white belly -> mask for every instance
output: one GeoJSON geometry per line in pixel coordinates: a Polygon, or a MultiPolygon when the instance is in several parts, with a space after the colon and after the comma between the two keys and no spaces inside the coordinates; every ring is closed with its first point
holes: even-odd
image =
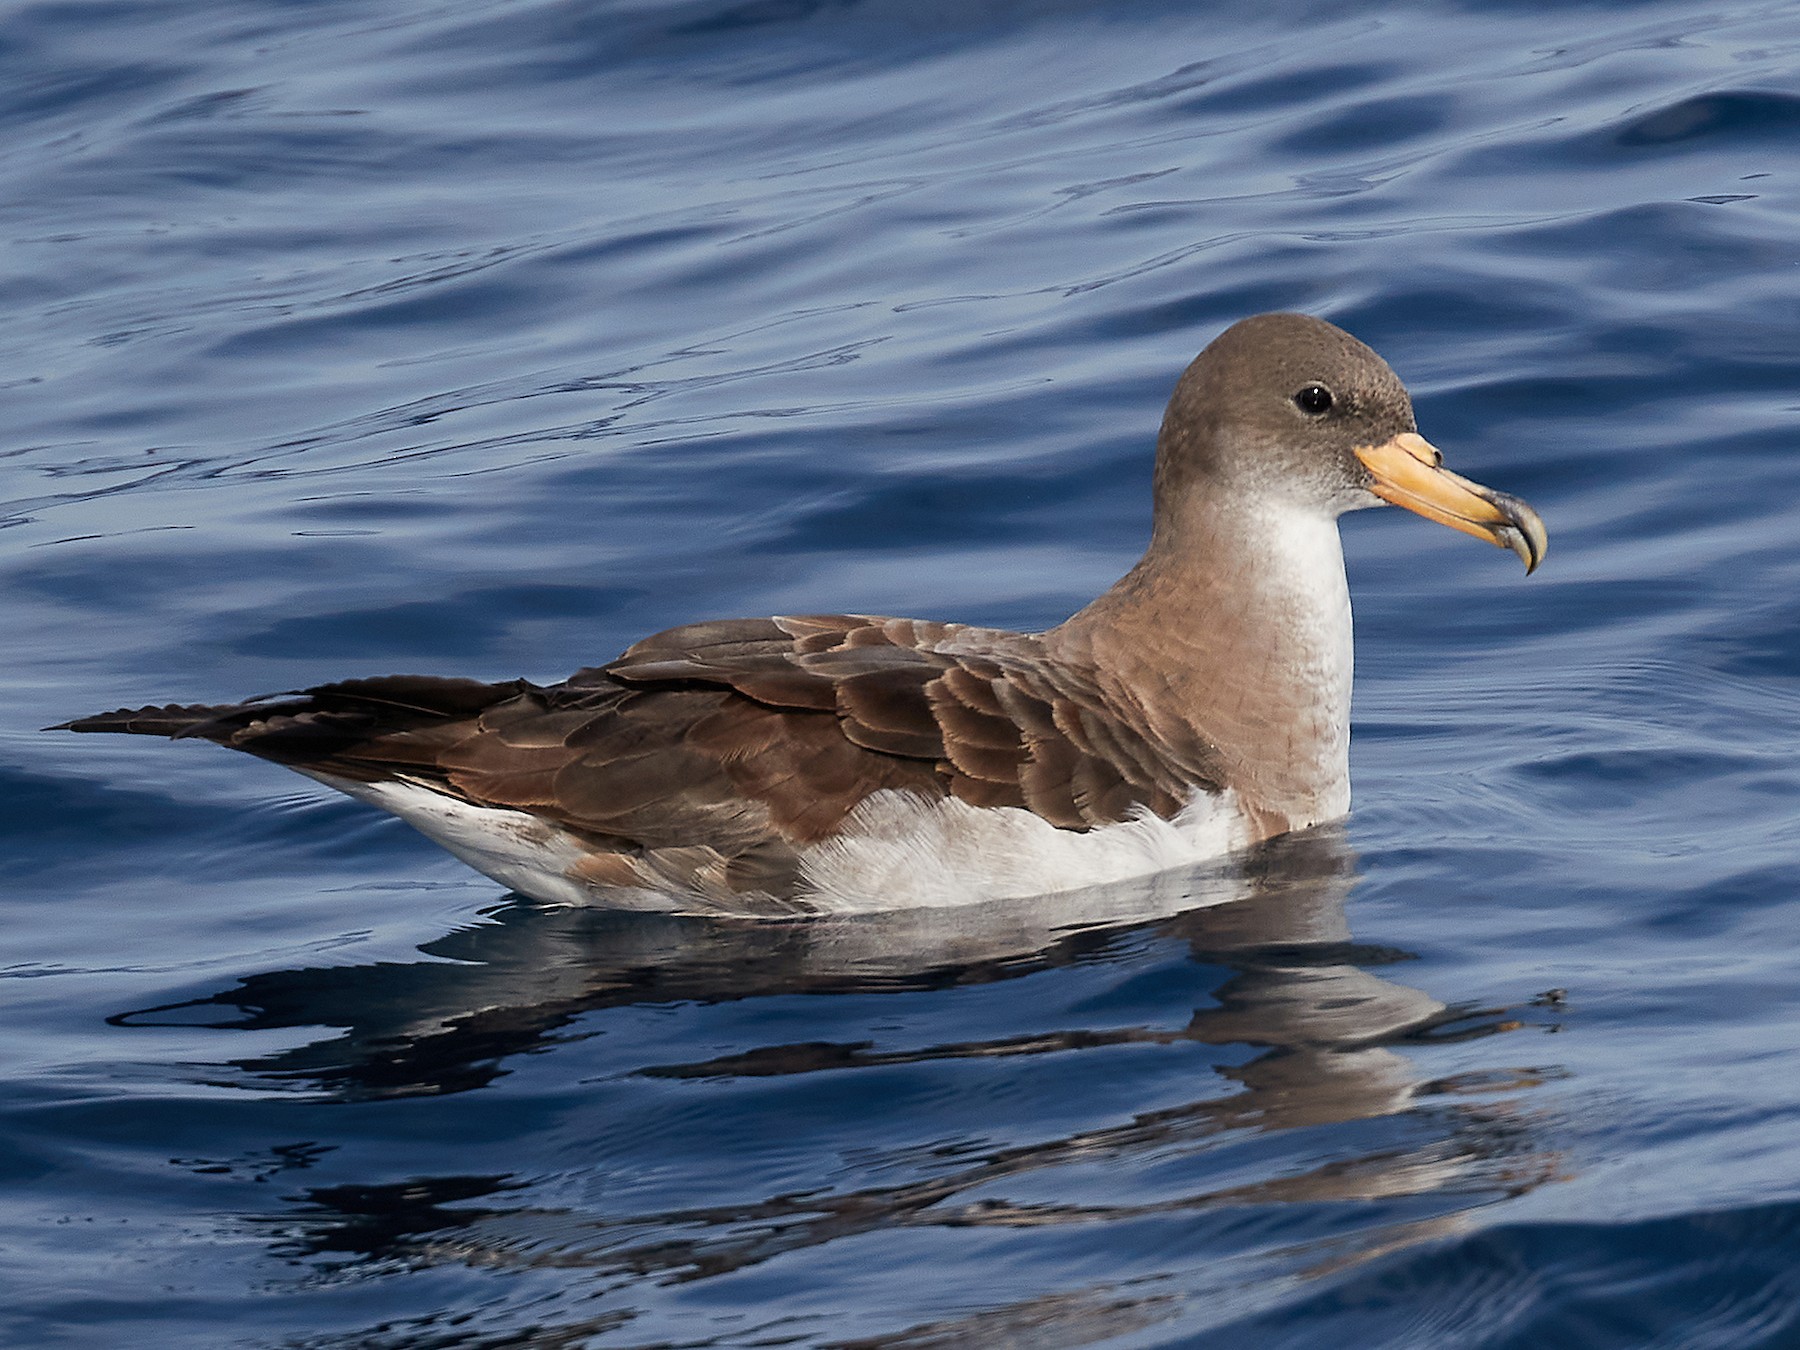
{"type": "Polygon", "coordinates": [[[819,911],[848,912],[952,906],[1078,890],[1215,859],[1246,845],[1252,836],[1232,794],[1201,793],[1171,821],[1150,814],[1083,832],[1059,829],[1022,808],[978,808],[954,799],[930,801],[909,793],[877,792],[852,813],[837,836],[808,850],[801,859],[808,899],[819,911]]]}
{"type": "Polygon", "coordinates": [[[558,827],[525,812],[476,806],[422,785],[403,781],[362,783],[309,773],[321,783],[396,815],[469,866],[519,893],[548,904],[609,907],[642,911],[758,914],[853,913],[948,907],[1078,890],[1216,859],[1250,842],[1250,832],[1232,794],[1203,793],[1171,821],[1150,814],[1085,832],[1062,830],[1021,808],[976,808],[954,799],[933,801],[903,792],[876,792],[853,812],[838,835],[802,854],[802,891],[796,903],[760,904],[748,896],[741,912],[717,896],[642,888],[596,887],[570,874],[587,852],[581,842],[558,827]]]}

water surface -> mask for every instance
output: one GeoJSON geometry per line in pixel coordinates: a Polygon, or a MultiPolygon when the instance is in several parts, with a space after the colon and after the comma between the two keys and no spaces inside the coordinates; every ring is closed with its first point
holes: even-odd
{"type": "Polygon", "coordinates": [[[1796,743],[1800,704],[1796,310],[1800,20],[1787,5],[1238,6],[892,3],[223,1],[16,5],[0,29],[0,627],[0,1007],[0,1337],[27,1346],[1780,1346],[1800,1342],[1796,743]],[[1398,511],[1345,522],[1360,641],[1351,820],[1258,854],[1243,877],[1169,876],[1069,906],[761,926],[548,910],[519,901],[365,808],[211,747],[45,736],[36,728],[106,706],[218,699],[389,670],[553,679],[666,625],[708,616],[855,609],[1037,628],[1060,620],[1123,571],[1144,542],[1153,429],[1176,372],[1227,322],[1275,307],[1323,314],[1387,355],[1456,468],[1533,501],[1553,536],[1541,572],[1398,511]]]}

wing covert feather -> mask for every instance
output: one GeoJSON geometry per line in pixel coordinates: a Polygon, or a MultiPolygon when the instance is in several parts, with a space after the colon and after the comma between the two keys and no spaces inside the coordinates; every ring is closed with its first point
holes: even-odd
{"type": "Polygon", "coordinates": [[[222,707],[148,709],[101,715],[80,727],[199,735],[318,772],[371,781],[397,777],[423,782],[482,806],[524,809],[588,841],[595,851],[582,873],[606,884],[635,875],[719,890],[791,887],[804,848],[829,836],[873,791],[894,790],[988,807],[1024,807],[1062,829],[1085,830],[1145,811],[1171,817],[1196,789],[1219,782],[1211,749],[1200,743],[1172,751],[1106,696],[1087,672],[1053,659],[1035,636],[961,626],[849,614],[696,623],[645,638],[612,662],[553,686],[397,677],[342,682],[290,697],[222,707]]]}

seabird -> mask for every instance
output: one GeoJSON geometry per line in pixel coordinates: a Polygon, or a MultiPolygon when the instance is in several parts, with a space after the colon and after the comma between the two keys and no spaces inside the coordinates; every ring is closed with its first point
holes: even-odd
{"type": "Polygon", "coordinates": [[[1407,390],[1376,352],[1313,316],[1269,313],[1236,323],[1210,344],[1179,378],[1157,439],[1152,536],[1141,561],[1108,591],[1063,623],[1040,634],[864,614],[784,616],[687,624],[641,640],[616,659],[553,685],[415,676],[355,679],[229,705],[155,707],[85,716],[55,729],[202,738],[272,760],[400,817],[480,872],[537,901],[665,911],[767,915],[958,904],[1074,890],[1211,858],[1346,814],[1353,627],[1336,517],[1388,502],[1516,552],[1533,571],[1547,548],[1544,524],[1526,503],[1451,473],[1417,429],[1407,390]]]}

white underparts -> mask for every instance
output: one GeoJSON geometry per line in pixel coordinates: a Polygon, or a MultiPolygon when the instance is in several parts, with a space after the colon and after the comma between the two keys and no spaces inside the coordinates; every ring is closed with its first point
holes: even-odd
{"type": "Polygon", "coordinates": [[[979,808],[952,798],[932,802],[910,793],[883,790],[862,801],[834,837],[808,850],[801,859],[809,900],[819,910],[842,912],[952,906],[1082,889],[1218,858],[1250,842],[1249,830],[1232,794],[1201,793],[1171,821],[1146,811],[1130,820],[1081,832],[1059,829],[1030,811],[1015,807],[979,808]]]}
{"type": "MultiPolygon", "coordinates": [[[[397,779],[369,784],[301,770],[319,782],[399,817],[468,866],[521,894],[552,905],[590,905],[607,903],[589,886],[570,877],[569,870],[582,860],[585,851],[576,839],[550,823],[523,811],[477,806],[422,784],[397,779]]],[[[610,902],[616,907],[672,910],[680,907],[672,896],[658,904],[610,902]]]]}
{"type": "Polygon", "coordinates": [[[1354,663],[1353,618],[1336,515],[1339,506],[1324,511],[1312,503],[1273,500],[1247,516],[1256,524],[1245,553],[1255,557],[1256,582],[1264,587],[1271,621],[1286,628],[1281,648],[1288,658],[1278,677],[1310,696],[1294,703],[1293,712],[1300,716],[1291,733],[1307,750],[1294,766],[1312,787],[1304,797],[1266,804],[1283,811],[1294,829],[1347,815],[1350,803],[1349,742],[1354,663]]]}
{"type": "MultiPolygon", "coordinates": [[[[1076,890],[1214,860],[1249,843],[1249,830],[1232,794],[1202,793],[1171,821],[1146,812],[1132,819],[1082,832],[1064,830],[1021,808],[978,808],[954,799],[928,800],[909,793],[885,791],[871,795],[848,817],[837,836],[804,852],[800,909],[844,913],[947,907],[1076,890]]],[[[733,908],[718,897],[593,886],[570,875],[589,847],[553,824],[526,812],[473,805],[423,784],[399,780],[365,784],[314,773],[309,777],[401,818],[470,867],[519,893],[544,903],[660,911],[719,912],[733,908]]],[[[751,901],[744,913],[775,912],[751,901]]]]}

